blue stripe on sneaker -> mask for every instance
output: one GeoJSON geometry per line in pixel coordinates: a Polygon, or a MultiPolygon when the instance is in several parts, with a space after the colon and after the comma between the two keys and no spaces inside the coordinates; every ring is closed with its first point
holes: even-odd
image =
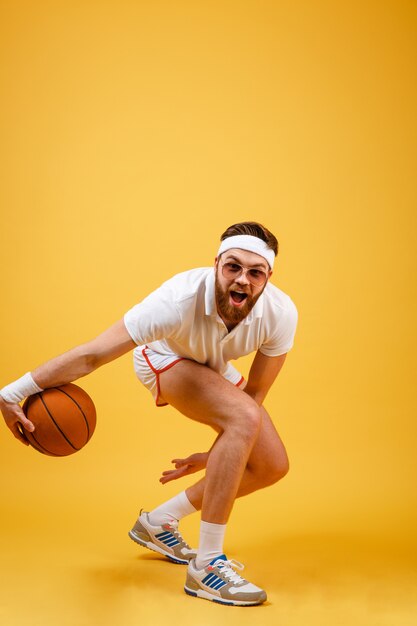
{"type": "Polygon", "coordinates": [[[165,531],[157,534],[154,536],[161,540],[170,536],[172,536],[172,533],[168,532],[169,531],[165,531]]]}
{"type": "Polygon", "coordinates": [[[217,584],[213,586],[213,589],[217,590],[221,589],[225,584],[226,586],[226,582],[222,580],[220,580],[217,584]]]}
{"type": "Polygon", "coordinates": [[[227,559],[226,555],[222,554],[223,555],[214,558],[210,563],[210,565],[215,565],[216,561],[221,560],[227,561],[227,559]]]}
{"type": "Polygon", "coordinates": [[[223,583],[222,579],[216,576],[216,578],[208,584],[209,587],[213,589],[217,588],[217,584],[218,585],[222,583],[223,583]]]}
{"type": "Polygon", "coordinates": [[[169,547],[172,547],[178,545],[179,543],[180,542],[176,539],[174,538],[167,540],[163,543],[169,547]]]}
{"type": "Polygon", "coordinates": [[[214,579],[212,578],[217,578],[217,576],[213,573],[211,573],[207,575],[202,581],[203,584],[210,584],[208,583],[214,579]]]}
{"type": "Polygon", "coordinates": [[[180,544],[180,541],[171,533],[167,531],[165,531],[165,532],[154,535],[157,539],[169,547],[173,547],[180,544]]]}

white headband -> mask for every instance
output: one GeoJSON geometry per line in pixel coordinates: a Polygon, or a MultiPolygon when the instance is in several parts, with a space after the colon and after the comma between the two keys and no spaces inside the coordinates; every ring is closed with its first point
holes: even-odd
{"type": "Polygon", "coordinates": [[[263,257],[268,263],[272,271],[276,253],[261,239],[255,236],[247,235],[237,235],[229,237],[222,241],[217,256],[219,256],[224,252],[230,249],[235,248],[241,249],[255,253],[263,257]]]}

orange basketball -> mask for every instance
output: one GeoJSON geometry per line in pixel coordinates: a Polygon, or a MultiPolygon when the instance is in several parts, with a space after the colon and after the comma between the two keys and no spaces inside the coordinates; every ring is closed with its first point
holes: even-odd
{"type": "Polygon", "coordinates": [[[91,398],[82,388],[70,383],[59,387],[47,389],[39,393],[29,396],[22,407],[26,416],[35,426],[35,431],[31,433],[25,430],[23,432],[30,445],[41,453],[52,456],[66,456],[74,453],[83,448],[90,439],[95,429],[96,423],[96,412],[94,404],[91,398]]]}

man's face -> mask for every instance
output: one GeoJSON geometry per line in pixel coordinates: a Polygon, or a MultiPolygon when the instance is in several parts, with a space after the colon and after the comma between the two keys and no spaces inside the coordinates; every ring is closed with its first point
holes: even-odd
{"type": "Polygon", "coordinates": [[[262,293],[272,272],[266,260],[258,254],[236,248],[224,252],[216,261],[215,265],[216,271],[215,288],[217,309],[220,316],[226,324],[237,324],[247,316],[262,293]],[[244,270],[239,274],[240,268],[244,270]]]}

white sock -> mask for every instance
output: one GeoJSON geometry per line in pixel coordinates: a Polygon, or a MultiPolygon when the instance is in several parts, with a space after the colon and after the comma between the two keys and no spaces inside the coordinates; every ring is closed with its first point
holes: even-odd
{"type": "Polygon", "coordinates": [[[177,525],[179,520],[192,513],[196,512],[195,508],[191,503],[188,498],[185,491],[184,491],[156,508],[150,512],[148,518],[152,526],[160,526],[166,523],[177,525]]]}
{"type": "Polygon", "coordinates": [[[200,530],[200,540],[196,560],[196,569],[204,569],[214,558],[223,554],[223,545],[226,528],[226,524],[217,524],[201,521],[200,530]]]}

